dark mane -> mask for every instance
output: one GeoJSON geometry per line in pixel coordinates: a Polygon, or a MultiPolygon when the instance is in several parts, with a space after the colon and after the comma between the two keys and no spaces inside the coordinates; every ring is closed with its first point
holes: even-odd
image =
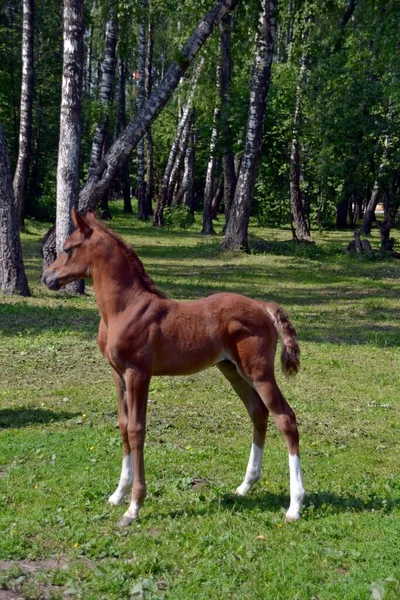
{"type": "Polygon", "coordinates": [[[96,228],[101,230],[114,240],[116,241],[119,247],[123,252],[130,263],[133,266],[136,273],[147,291],[152,293],[161,298],[167,298],[167,295],[158,289],[154,281],[146,272],[142,262],[137,254],[130,245],[126,243],[123,239],[112,230],[105,225],[98,221],[96,222],[96,228]]]}

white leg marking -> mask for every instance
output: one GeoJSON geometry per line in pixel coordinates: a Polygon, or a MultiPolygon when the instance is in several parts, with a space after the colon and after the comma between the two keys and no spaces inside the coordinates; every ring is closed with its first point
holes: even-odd
{"type": "Polygon", "coordinates": [[[251,447],[250,455],[246,471],[245,477],[242,483],[236,490],[237,495],[243,496],[249,491],[256,481],[260,480],[263,454],[263,448],[260,447],[253,443],[251,447]]]}
{"type": "Polygon", "coordinates": [[[133,479],[133,457],[131,452],[123,457],[122,463],[122,467],[119,484],[115,492],[109,497],[108,502],[114,505],[120,505],[125,495],[129,490],[132,485],[133,479]]]}
{"type": "Polygon", "coordinates": [[[132,500],[127,510],[124,514],[120,522],[120,526],[124,527],[129,525],[130,523],[138,517],[139,510],[140,508],[140,504],[133,500],[132,500]]]}
{"type": "Polygon", "coordinates": [[[290,521],[296,520],[300,518],[300,511],[305,492],[303,485],[301,467],[299,456],[289,454],[290,485],[290,505],[285,518],[290,521]]]}

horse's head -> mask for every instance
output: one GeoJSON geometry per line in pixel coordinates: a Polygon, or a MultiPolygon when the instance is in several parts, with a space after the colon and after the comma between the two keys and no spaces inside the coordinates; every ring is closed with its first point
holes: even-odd
{"type": "Polygon", "coordinates": [[[66,241],[64,245],[63,250],[49,268],[47,268],[43,274],[42,281],[47,285],[50,290],[58,290],[63,286],[74,281],[87,277],[91,277],[91,254],[93,226],[96,220],[95,213],[89,210],[83,218],[75,209],[72,209],[72,219],[77,229],[71,235],[66,241]]]}

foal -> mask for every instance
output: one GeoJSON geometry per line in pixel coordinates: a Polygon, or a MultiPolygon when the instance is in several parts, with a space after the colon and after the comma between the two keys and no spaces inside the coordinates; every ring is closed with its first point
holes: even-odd
{"type": "Polygon", "coordinates": [[[116,235],[98,221],[93,210],[82,216],[74,209],[71,215],[77,228],[65,243],[64,250],[43,274],[43,282],[53,291],[79,278],[91,278],[101,318],[98,336],[100,350],[111,365],[119,403],[119,424],[123,445],[122,470],[118,487],[108,501],[118,506],[132,485],[131,502],[121,521],[123,527],[136,519],[146,494],[143,450],[145,437],[147,400],[150,380],[153,375],[182,375],[194,373],[215,365],[225,376],[245,405],[253,424],[253,441],[244,480],[235,492],[242,497],[260,477],[268,414],[272,414],[277,426],[285,437],[289,453],[290,489],[290,505],[286,515],[287,520],[298,520],[304,493],[299,455],[299,437],[294,413],[278,388],[274,375],[274,363],[278,334],[282,341],[281,365],[284,372],[294,375],[299,369],[299,347],[295,330],[284,311],[276,303],[257,301],[232,293],[219,293],[206,298],[189,302],[177,302],[168,298],[158,290],[135,252],[116,235]]]}

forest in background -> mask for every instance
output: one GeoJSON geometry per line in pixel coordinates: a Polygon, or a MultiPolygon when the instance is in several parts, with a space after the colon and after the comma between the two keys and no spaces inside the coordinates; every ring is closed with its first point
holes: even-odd
{"type": "MultiPolygon", "coordinates": [[[[322,3],[305,0],[279,0],[271,80],[267,104],[260,160],[251,211],[263,225],[280,226],[290,223],[294,216],[293,234],[300,239],[308,236],[298,230],[294,206],[300,202],[307,228],[356,227],[372,204],[383,203],[385,224],[394,227],[399,204],[400,4],[394,0],[334,0],[322,3]]],[[[260,7],[258,2],[251,0],[240,2],[230,18],[215,29],[160,116],[132,153],[127,169],[121,169],[108,199],[124,195],[128,212],[130,195],[139,196],[139,218],[150,218],[165,183],[166,172],[174,143],[178,145],[168,177],[166,204],[174,208],[167,211],[167,222],[189,223],[193,212],[207,206],[212,218],[225,209],[227,191],[222,174],[224,157],[228,150],[234,158],[237,176],[245,139],[260,7]],[[221,73],[229,59],[231,63],[228,85],[229,102],[224,104],[221,89],[221,73]],[[223,29],[229,36],[229,57],[222,50],[223,29]],[[148,199],[145,211],[140,213],[140,195],[148,199]],[[188,114],[184,127],[178,130],[185,109],[188,114]]],[[[103,156],[160,82],[204,12],[210,8],[210,2],[104,1],[84,2],[84,53],[82,129],[80,179],[83,186],[90,172],[96,138],[103,127],[100,151],[103,156]],[[109,68],[109,89],[105,91],[104,72],[109,68]]],[[[63,10],[60,0],[42,0],[34,5],[34,85],[32,127],[32,153],[25,195],[24,216],[54,221],[61,98],[63,10]]],[[[17,163],[21,85],[22,1],[5,0],[0,13],[0,122],[5,129],[13,173],[17,163]]],[[[212,234],[213,228],[209,215],[207,228],[203,232],[212,234]]],[[[107,216],[107,202],[103,200],[102,213],[107,216]]]]}

